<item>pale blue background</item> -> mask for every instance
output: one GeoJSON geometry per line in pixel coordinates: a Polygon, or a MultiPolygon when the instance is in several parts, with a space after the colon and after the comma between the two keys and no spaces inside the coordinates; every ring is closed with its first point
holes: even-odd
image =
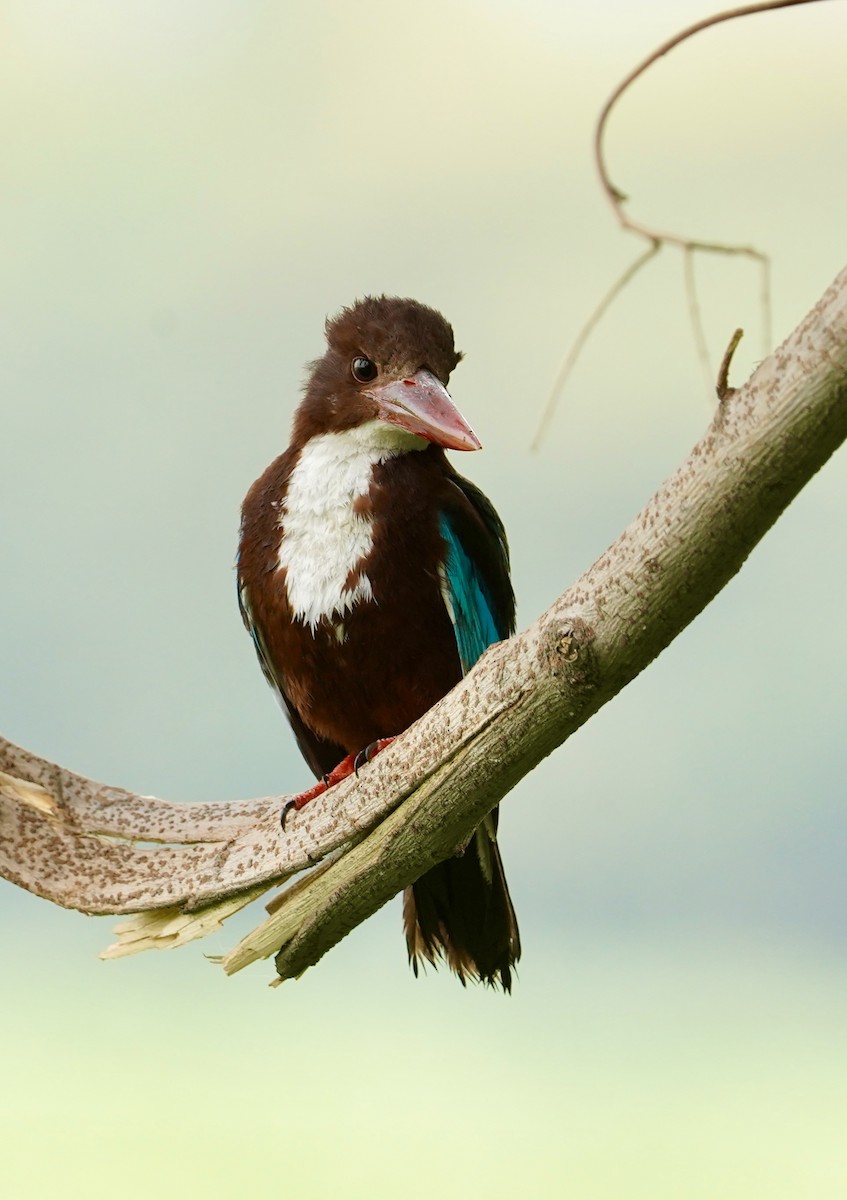
{"type": "MultiPolygon", "coordinates": [[[[590,307],[639,248],[616,229],[591,172],[592,121],[608,92],[637,59],[705,7],[690,3],[557,3],[552,0],[288,0],[283,4],[206,0],[0,0],[0,430],[0,728],[5,735],[90,777],[186,801],[292,791],[308,780],[236,615],[232,564],[241,496],[285,443],[305,361],[320,353],[323,316],[369,290],[413,295],[445,311],[466,354],[452,392],[485,445],[461,464],[493,497],[511,533],[520,624],[529,623],[616,535],[704,429],[711,411],[686,316],[680,259],[666,251],[618,302],[586,350],[539,456],[527,449],[560,359],[590,307]]],[[[202,954],[224,950],[262,910],[244,915],[206,946],[104,965],[95,956],[111,939],[110,923],[63,912],[6,885],[1,888],[0,1155],[8,1200],[261,1196],[437,1197],[843,1197],[847,1192],[847,902],[843,797],[847,471],[843,452],[811,484],[711,609],[647,672],[504,802],[501,842],[525,943],[519,981],[510,1000],[433,975],[415,982],[405,964],[398,903],[387,907],[298,983],[268,991],[266,964],[228,981],[202,954]]],[[[609,135],[612,170],[637,215],[693,235],[756,244],[774,256],[774,333],[783,338],[845,263],[845,9],[817,5],[712,31],[662,63],[625,101],[609,135]]],[[[697,260],[709,341],[715,362],[737,324],[748,329],[732,375],[739,383],[762,352],[757,277],[747,260],[697,260]]]]}

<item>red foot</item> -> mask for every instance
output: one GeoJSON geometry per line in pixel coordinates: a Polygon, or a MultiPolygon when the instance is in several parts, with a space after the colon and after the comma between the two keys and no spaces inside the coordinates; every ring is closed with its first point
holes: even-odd
{"type": "Polygon", "coordinates": [[[287,801],[281,813],[281,827],[285,829],[287,816],[292,809],[299,811],[315,798],[354,773],[357,775],[362,766],[371,761],[376,755],[393,741],[394,736],[377,740],[355,755],[348,755],[328,774],[323,777],[317,784],[287,801]]]}

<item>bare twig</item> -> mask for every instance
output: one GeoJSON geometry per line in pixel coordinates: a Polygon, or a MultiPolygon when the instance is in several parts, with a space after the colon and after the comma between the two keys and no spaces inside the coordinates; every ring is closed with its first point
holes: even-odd
{"type": "Polygon", "coordinates": [[[756,3],[721,12],[694,23],[663,43],[625,77],[604,104],[595,129],[594,156],[601,185],[622,228],[646,239],[650,244],[649,250],[621,275],[583,326],[565,357],[555,380],[532,443],[532,450],[538,449],[551,420],[564,385],[589,336],[608,307],[645,263],[665,244],[676,246],[684,252],[685,287],[697,351],[710,389],[712,380],[693,272],[693,255],[698,252],[746,256],[758,263],[760,278],[760,301],[762,324],[762,357],[767,354],[772,343],[771,324],[770,263],[768,255],[752,246],[691,238],[634,220],[624,210],[629,196],[611,180],[605,157],[605,134],[613,110],[628,88],[659,59],[688,39],[715,25],[746,16],[821,1],[817,0],[762,0],[756,3]]]}
{"type": "Polygon", "coordinates": [[[612,182],[606,165],[604,140],[609,118],[618,101],[631,85],[659,59],[688,39],[716,25],[750,15],[817,2],[821,0],[760,0],[760,2],[731,9],[705,18],[689,26],[663,43],[626,76],[609,97],[602,109],[595,130],[594,148],[595,160],[601,184],[622,227],[645,237],[692,250],[700,250],[726,254],[743,254],[761,260],[767,257],[751,246],[736,245],[690,238],[667,231],[659,231],[652,227],[635,221],[626,215],[623,206],[629,197],[612,182]]]}
{"type": "Polygon", "coordinates": [[[694,337],[697,354],[707,385],[710,391],[713,385],[707,342],[698,298],[694,273],[694,252],[687,246],[683,251],[683,265],[685,288],[690,320],[694,337]]]}
{"type": "Polygon", "coordinates": [[[531,447],[533,451],[539,449],[549,424],[552,419],[558,399],[585,343],[616,297],[631,280],[661,248],[661,244],[657,239],[628,267],[603,296],[580,330],[558,371],[531,447]]]}
{"type": "Polygon", "coordinates": [[[721,362],[715,388],[719,402],[723,402],[733,389],[731,389],[728,381],[729,371],[734,354],[743,336],[743,329],[737,328],[728,344],[721,362]]]}

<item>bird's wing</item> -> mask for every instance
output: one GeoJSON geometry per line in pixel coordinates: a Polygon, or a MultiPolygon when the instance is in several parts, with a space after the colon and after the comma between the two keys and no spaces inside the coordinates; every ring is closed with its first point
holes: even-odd
{"type": "Polygon", "coordinates": [[[274,670],[264,642],[261,629],[253,617],[248,590],[239,571],[237,592],[239,609],[245,626],[252,639],[264,676],[277,697],[287,716],[301,753],[315,776],[319,778],[328,773],[345,758],[346,751],[331,741],[321,738],[308,729],[299,716],[287,693],[284,677],[274,670]]]}
{"type": "Polygon", "coordinates": [[[515,629],[515,602],[509,574],[509,551],[504,528],[492,504],[478,488],[462,477],[454,474],[451,478],[451,487],[440,515],[440,531],[447,550],[441,573],[442,593],[453,625],[463,673],[467,672],[488,646],[509,636],[515,629]]]}
{"type": "MultiPolygon", "coordinates": [[[[469,670],[489,645],[509,637],[515,630],[515,599],[510,577],[508,544],[504,527],[494,507],[481,490],[458,474],[451,473],[451,487],[440,515],[440,530],[447,549],[441,572],[442,593],[453,626],[463,674],[469,670]]],[[[473,839],[483,877],[490,883],[499,875],[508,902],[508,893],[496,844],[498,812],[496,807],[482,822],[473,839]]],[[[517,945],[517,929],[512,912],[511,920],[517,945]]]]}

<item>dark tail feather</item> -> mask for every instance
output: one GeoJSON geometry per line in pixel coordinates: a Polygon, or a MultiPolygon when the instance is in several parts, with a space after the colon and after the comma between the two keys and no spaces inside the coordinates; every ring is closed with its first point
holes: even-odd
{"type": "Polygon", "coordinates": [[[432,868],[404,893],[403,917],[410,962],[417,975],[422,959],[436,967],[443,958],[464,984],[468,978],[511,991],[511,971],[520,957],[520,938],[496,840],[496,810],[477,829],[463,854],[449,859],[432,868]]]}

